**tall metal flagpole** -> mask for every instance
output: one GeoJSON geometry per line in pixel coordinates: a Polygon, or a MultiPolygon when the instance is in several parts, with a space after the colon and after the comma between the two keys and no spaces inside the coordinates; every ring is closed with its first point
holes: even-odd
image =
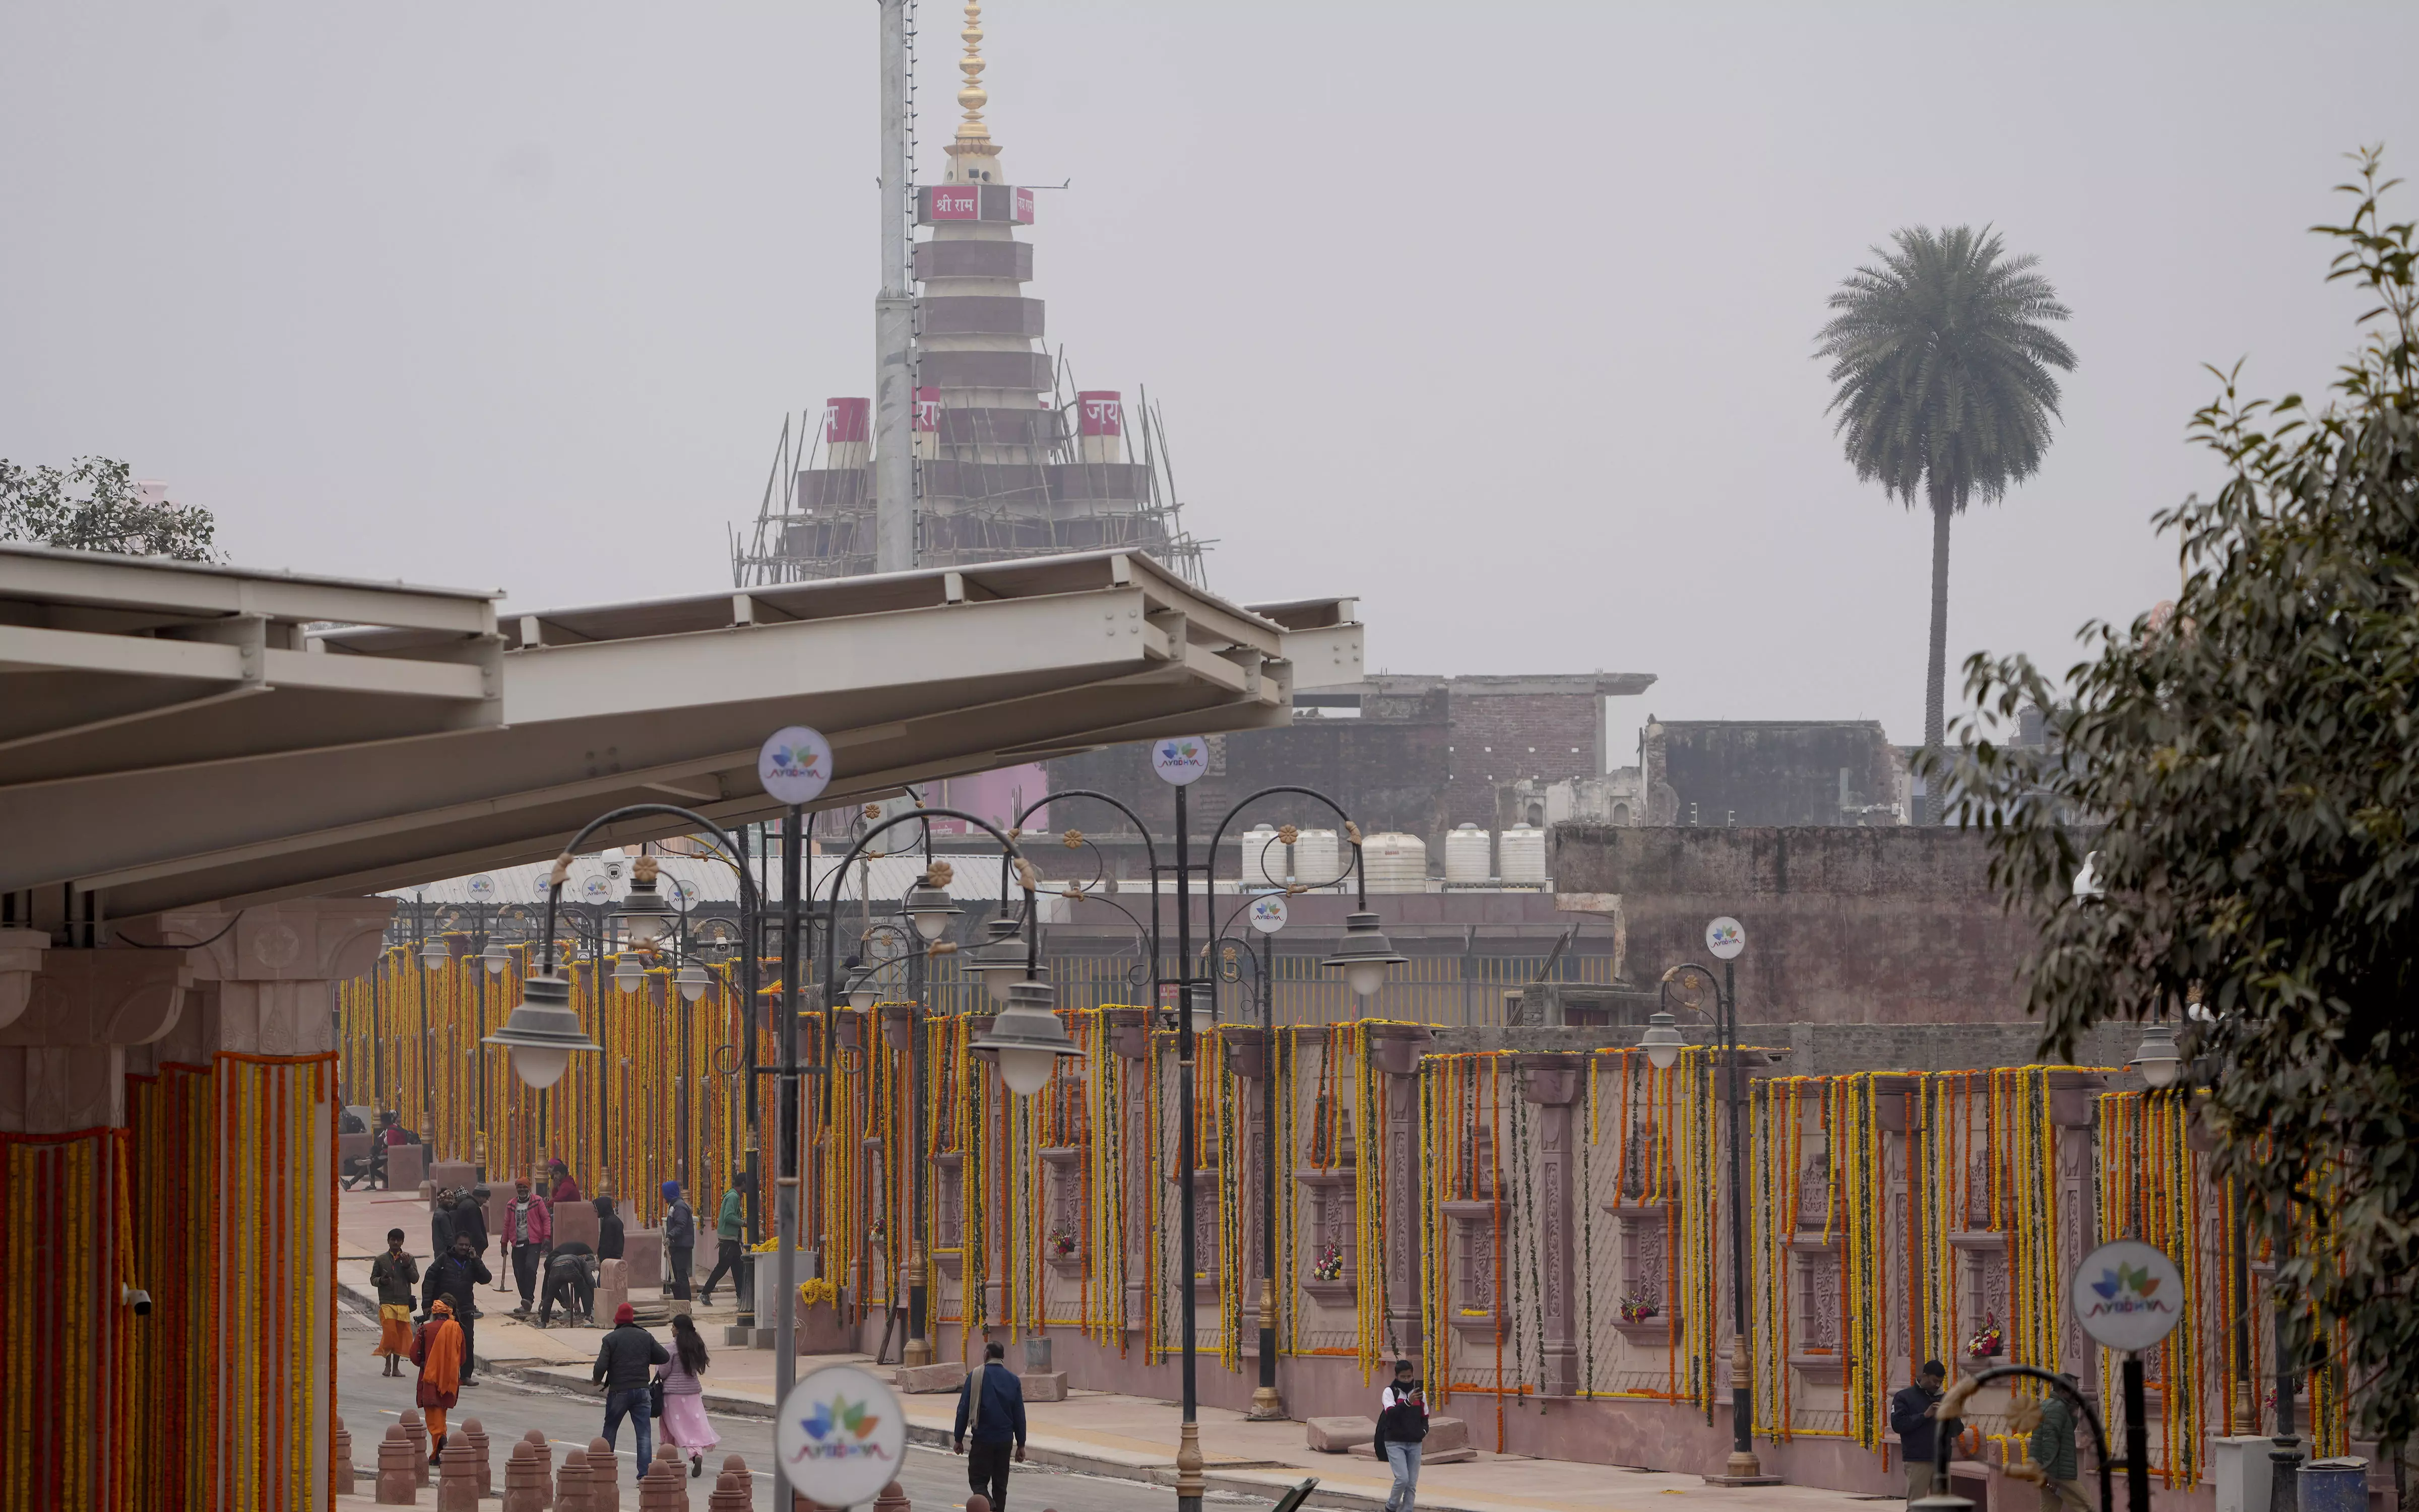
{"type": "Polygon", "coordinates": [[[1179,1512],[1201,1512],[1205,1486],[1196,1418],[1196,1250],[1194,1109],[1194,974],[1190,942],[1189,894],[1189,819],[1186,786],[1178,786],[1175,792],[1178,952],[1179,1151],[1180,1190],[1180,1256],[1178,1280],[1182,1336],[1181,1369],[1181,1414],[1176,1490],[1179,1512]]]}
{"type": "Polygon", "coordinates": [[[906,70],[906,11],[909,0],[881,0],[881,130],[880,187],[883,284],[876,304],[875,469],[877,572],[906,572],[915,566],[912,432],[914,396],[913,299],[910,283],[911,164],[908,150],[908,95],[906,70]]]}

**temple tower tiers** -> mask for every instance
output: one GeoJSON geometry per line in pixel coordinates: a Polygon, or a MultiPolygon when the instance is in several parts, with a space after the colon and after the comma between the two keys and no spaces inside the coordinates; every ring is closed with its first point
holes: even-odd
{"type": "MultiPolygon", "coordinates": [[[[951,566],[1059,552],[1118,548],[1145,550],[1198,582],[1200,547],[1181,531],[1167,473],[1137,445],[1120,390],[1076,389],[1044,346],[1044,302],[1025,293],[1033,273],[1033,248],[1017,231],[1035,222],[1036,191],[1007,181],[1001,149],[986,123],[979,3],[965,6],[959,123],[940,182],[918,187],[914,272],[919,285],[916,413],[917,566],[951,566]]],[[[769,551],[738,557],[740,584],[844,575],[873,571],[871,405],[863,397],[827,400],[818,444],[797,473],[786,513],[759,533],[769,551]]]]}

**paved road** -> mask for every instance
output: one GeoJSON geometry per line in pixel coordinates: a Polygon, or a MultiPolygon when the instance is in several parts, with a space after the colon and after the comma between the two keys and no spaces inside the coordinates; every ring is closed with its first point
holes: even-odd
{"type": "MultiPolygon", "coordinates": [[[[527,1386],[485,1376],[463,1393],[455,1418],[478,1416],[490,1438],[498,1487],[511,1442],[533,1428],[546,1432],[560,1456],[570,1447],[584,1448],[602,1429],[601,1401],[568,1390],[527,1386]]],[[[376,1328],[352,1308],[345,1307],[338,1345],[338,1408],[353,1438],[356,1467],[374,1468],[377,1442],[402,1410],[411,1404],[415,1374],[407,1362],[402,1379],[382,1379],[378,1361],[369,1353],[376,1328]]],[[[1014,1472],[1009,1499],[1012,1512],[1123,1512],[1173,1507],[1174,1491],[1163,1487],[1027,1465],[1014,1472]]],[[[716,1414],[711,1418],[724,1442],[707,1459],[708,1477],[691,1483],[693,1507],[700,1508],[723,1457],[736,1453],[747,1459],[755,1478],[757,1508],[777,1509],[769,1421],[716,1414]]],[[[911,1447],[901,1482],[917,1512],[960,1512],[967,1493],[963,1459],[941,1452],[911,1447]]],[[[1236,1509],[1267,1505],[1264,1501],[1212,1493],[1209,1503],[1236,1509]]],[[[625,1476],[635,1474],[633,1436],[625,1426],[619,1446],[625,1476]]]]}

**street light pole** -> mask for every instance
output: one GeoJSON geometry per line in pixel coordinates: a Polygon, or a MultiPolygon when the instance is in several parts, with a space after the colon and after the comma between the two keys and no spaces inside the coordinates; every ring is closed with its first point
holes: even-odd
{"type": "Polygon", "coordinates": [[[1188,787],[1179,785],[1175,791],[1175,861],[1177,876],[1179,1108],[1179,1153],[1180,1187],[1179,1301],[1182,1349],[1180,1418],[1177,1490],[1179,1512],[1201,1512],[1205,1486],[1196,1416],[1196,1244],[1193,990],[1193,962],[1190,948],[1189,886],[1190,882],[1188,787]]]}
{"type": "Polygon", "coordinates": [[[799,950],[803,862],[802,832],[806,809],[793,803],[784,814],[781,857],[784,894],[780,1008],[777,1031],[780,1057],[778,1123],[779,1174],[776,1212],[775,1402],[786,1402],[794,1379],[795,1260],[798,1223],[797,1123],[800,1073],[797,1050],[799,950]]]}

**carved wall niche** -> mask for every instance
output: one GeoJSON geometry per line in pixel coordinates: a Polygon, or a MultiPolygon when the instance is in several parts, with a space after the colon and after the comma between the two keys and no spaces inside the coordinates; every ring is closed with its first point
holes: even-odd
{"type": "Polygon", "coordinates": [[[1674,1336],[1679,1320],[1670,1245],[1672,1209],[1665,1205],[1643,1205],[1627,1201],[1601,1204],[1615,1220],[1619,1287],[1614,1325],[1631,1342],[1660,1349],[1674,1336]],[[1623,1306],[1637,1300],[1655,1309],[1652,1316],[1635,1319],[1622,1316],[1623,1306]]]}
{"type": "Polygon", "coordinates": [[[1057,1275],[1080,1282],[1088,1270],[1088,1214],[1084,1206],[1082,1151],[1079,1147],[1047,1147],[1039,1151],[1044,1173],[1043,1214],[1044,1220],[1042,1242],[1048,1265],[1057,1275]],[[1061,1253],[1061,1237],[1071,1240],[1072,1249],[1061,1253]]]}
{"type": "Polygon", "coordinates": [[[934,1255],[937,1265],[951,1277],[958,1275],[962,1264],[963,1242],[963,1152],[948,1152],[932,1155],[935,1181],[934,1255]]]}
{"type": "Polygon", "coordinates": [[[2009,1253],[2006,1234],[1996,1231],[1971,1231],[1949,1234],[1949,1242],[1955,1254],[1958,1281],[1957,1337],[1965,1371],[2008,1359],[2005,1350],[1994,1360],[1980,1360],[1964,1352],[1988,1322],[1996,1324],[2005,1337],[2012,1313],[2009,1253]]]}
{"type": "Polygon", "coordinates": [[[1354,1187],[1362,1153],[1357,1144],[1348,1109],[1331,1107],[1324,1098],[1314,1115],[1314,1135],[1309,1146],[1314,1160],[1333,1148],[1332,1169],[1316,1165],[1298,1168],[1294,1176],[1305,1190],[1304,1235],[1306,1251],[1302,1260],[1302,1290],[1330,1306],[1350,1306],[1357,1295],[1357,1201],[1354,1187]],[[1342,1259],[1341,1274],[1332,1277],[1318,1275],[1319,1260],[1332,1244],[1342,1259]]]}
{"type": "Polygon", "coordinates": [[[1496,1190],[1491,1133],[1481,1130],[1471,1137],[1472,1187],[1469,1196],[1439,1204],[1448,1225],[1450,1324],[1467,1344],[1490,1346],[1500,1331],[1497,1307],[1496,1190]]]}

